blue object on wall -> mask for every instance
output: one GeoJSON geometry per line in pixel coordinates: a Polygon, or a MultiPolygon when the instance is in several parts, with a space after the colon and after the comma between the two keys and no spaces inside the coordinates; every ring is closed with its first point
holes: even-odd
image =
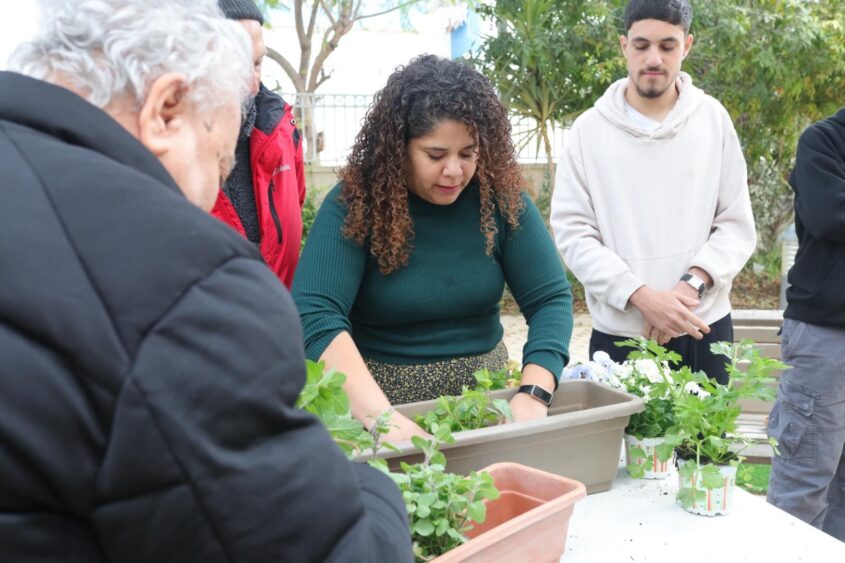
{"type": "Polygon", "coordinates": [[[451,58],[456,59],[461,57],[470,52],[481,43],[482,38],[480,26],[481,22],[481,18],[476,12],[469,10],[466,18],[463,23],[456,28],[451,33],[451,58]]]}

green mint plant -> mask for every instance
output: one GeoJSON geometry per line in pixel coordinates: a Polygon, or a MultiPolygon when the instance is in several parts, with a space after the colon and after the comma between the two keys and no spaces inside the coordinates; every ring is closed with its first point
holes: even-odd
{"type": "MultiPolygon", "coordinates": [[[[374,458],[380,445],[393,449],[392,444],[380,443],[380,436],[389,430],[389,413],[385,413],[375,420],[372,431],[365,430],[362,424],[351,416],[348,397],[343,388],[346,376],[331,369],[325,369],[325,364],[308,361],[306,382],[296,405],[320,418],[337,444],[352,458],[371,449],[373,456],[368,463],[391,477],[401,490],[409,516],[415,558],[418,563],[429,561],[468,541],[466,534],[474,523],[483,523],[486,518],[486,506],[483,501],[497,499],[499,494],[488,472],[472,472],[468,477],[445,472],[446,459],[439,450],[440,444],[455,442],[447,425],[434,424],[430,427],[432,439],[412,438],[412,443],[423,452],[424,460],[418,464],[401,463],[402,474],[391,472],[385,459],[374,458]]],[[[481,377],[488,387],[490,378],[481,377]]]]}
{"type": "MultiPolygon", "coordinates": [[[[710,380],[703,372],[693,372],[687,367],[673,372],[674,384],[672,389],[675,424],[667,431],[665,443],[656,449],[661,460],[669,460],[674,449],[680,459],[688,461],[680,465],[679,471],[684,480],[700,483],[704,489],[716,489],[724,484],[718,467],[728,465],[737,466],[744,460],[740,453],[752,440],[737,433],[737,421],[741,411],[739,399],[752,398],[768,401],[773,400],[776,391],[772,371],[788,368],[778,360],[763,357],[750,340],[737,344],[721,342],[710,345],[713,353],[726,356],[730,382],[725,386],[710,380]]],[[[686,508],[703,501],[706,493],[696,487],[681,487],[677,499],[686,508]]],[[[777,442],[770,438],[769,442],[777,452],[777,442]]]]}
{"type": "MultiPolygon", "coordinates": [[[[364,428],[363,424],[351,416],[348,396],[342,387],[346,380],[345,375],[332,369],[326,369],[324,363],[306,360],[306,382],[295,405],[315,415],[323,422],[332,438],[351,459],[362,453],[378,447],[373,435],[364,428]]],[[[381,421],[382,426],[387,421],[381,421]]]]}
{"type": "Polygon", "coordinates": [[[491,399],[490,392],[498,382],[503,380],[501,375],[494,376],[487,370],[480,370],[473,374],[477,384],[475,390],[464,387],[461,396],[443,396],[439,397],[435,408],[423,415],[417,416],[415,420],[426,432],[433,433],[433,427],[446,427],[452,432],[477,429],[497,424],[502,420],[512,421],[513,417],[508,402],[502,399],[491,399]]]}
{"type": "MultiPolygon", "coordinates": [[[[467,542],[466,532],[472,529],[472,523],[483,523],[486,518],[485,500],[494,500],[500,496],[490,474],[485,472],[472,472],[467,476],[447,473],[445,456],[439,451],[440,444],[454,442],[448,427],[434,424],[431,429],[433,437],[430,441],[416,436],[412,438],[412,443],[423,452],[424,460],[417,464],[401,463],[402,473],[388,473],[401,490],[409,516],[415,559],[418,563],[429,561],[467,542]]],[[[372,465],[386,471],[386,463],[372,465]]]]}
{"type": "Polygon", "coordinates": [[[488,388],[490,390],[498,390],[518,387],[521,380],[521,371],[519,363],[509,359],[504,369],[492,372],[486,369],[479,370],[473,374],[477,381],[482,377],[490,380],[491,384],[488,388]]]}

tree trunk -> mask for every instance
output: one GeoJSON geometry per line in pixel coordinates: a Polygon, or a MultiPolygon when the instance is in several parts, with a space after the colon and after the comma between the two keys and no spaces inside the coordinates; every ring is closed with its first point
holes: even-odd
{"type": "Polygon", "coordinates": [[[306,141],[304,157],[306,161],[312,164],[319,164],[319,154],[322,149],[318,140],[318,134],[315,123],[314,114],[316,95],[311,92],[297,92],[295,108],[297,123],[306,141]]]}

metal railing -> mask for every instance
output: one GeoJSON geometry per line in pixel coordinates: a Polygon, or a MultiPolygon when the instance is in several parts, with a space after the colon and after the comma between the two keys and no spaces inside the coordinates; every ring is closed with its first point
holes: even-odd
{"type": "MultiPolygon", "coordinates": [[[[282,94],[285,100],[294,105],[294,112],[304,140],[303,153],[307,164],[318,164],[326,166],[339,166],[344,164],[372,100],[372,95],[346,94],[282,94]]],[[[532,134],[535,126],[532,120],[514,117],[511,121],[512,125],[512,136],[518,151],[518,160],[523,163],[546,163],[546,157],[542,142],[538,145],[536,136],[532,134]]],[[[555,156],[562,146],[563,129],[557,129],[551,133],[555,156]]]]}

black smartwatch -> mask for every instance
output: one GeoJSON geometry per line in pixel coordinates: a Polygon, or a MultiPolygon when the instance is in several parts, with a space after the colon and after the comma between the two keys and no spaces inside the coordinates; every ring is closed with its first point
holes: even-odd
{"type": "Polygon", "coordinates": [[[548,407],[552,404],[553,394],[537,385],[521,385],[518,390],[519,393],[526,393],[536,400],[544,404],[548,407]]]}
{"type": "Polygon", "coordinates": [[[702,279],[695,275],[690,273],[686,273],[681,277],[681,281],[685,282],[697,290],[699,299],[704,293],[706,288],[706,284],[702,279]]]}

